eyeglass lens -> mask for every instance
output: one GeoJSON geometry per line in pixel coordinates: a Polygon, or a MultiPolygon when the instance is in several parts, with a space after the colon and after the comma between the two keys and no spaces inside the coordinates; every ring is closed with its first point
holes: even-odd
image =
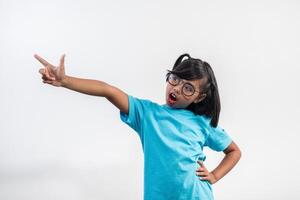
{"type": "MultiPolygon", "coordinates": [[[[189,96],[193,95],[195,91],[194,86],[189,83],[184,83],[182,87],[182,91],[185,95],[189,96]]],[[[179,84],[182,80],[182,79],[175,75],[171,74],[168,77],[168,81],[171,85],[175,86],[179,84]]]]}

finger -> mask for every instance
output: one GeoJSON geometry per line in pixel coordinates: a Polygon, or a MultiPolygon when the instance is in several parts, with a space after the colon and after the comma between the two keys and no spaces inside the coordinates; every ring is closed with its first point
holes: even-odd
{"type": "Polygon", "coordinates": [[[45,66],[50,65],[48,62],[38,55],[36,54],[33,56],[41,63],[45,66]]]}
{"type": "Polygon", "coordinates": [[[50,75],[47,67],[45,67],[45,71],[44,69],[46,77],[50,77],[50,75]]]}
{"type": "Polygon", "coordinates": [[[56,70],[56,67],[52,66],[53,65],[49,65],[45,67],[48,73],[49,77],[54,77],[55,75],[54,71],[56,70]]]}
{"type": "Polygon", "coordinates": [[[53,73],[52,75],[50,68],[49,70],[49,66],[46,66],[45,69],[45,73],[48,78],[49,78],[53,77],[53,73]]]}
{"type": "Polygon", "coordinates": [[[44,80],[43,79],[43,83],[45,83],[52,84],[53,82],[54,81],[44,80]]]}
{"type": "Polygon", "coordinates": [[[42,75],[42,79],[47,80],[48,78],[44,72],[42,75]]]}
{"type": "Polygon", "coordinates": [[[201,167],[197,169],[196,172],[206,171],[205,170],[205,169],[201,167]]]}
{"type": "Polygon", "coordinates": [[[48,76],[47,75],[46,73],[46,69],[39,69],[39,73],[44,77],[48,76]]]}
{"type": "Polygon", "coordinates": [[[49,77],[43,76],[42,79],[44,80],[48,80],[52,81],[56,80],[55,77],[49,77]]]}
{"type": "Polygon", "coordinates": [[[63,54],[60,59],[60,66],[63,67],[64,65],[65,54],[63,54]]]}
{"type": "Polygon", "coordinates": [[[50,80],[55,80],[55,77],[51,76],[49,72],[47,67],[45,67],[44,71],[43,69],[44,73],[42,74],[43,76],[43,80],[44,78],[50,80]]]}
{"type": "Polygon", "coordinates": [[[204,172],[199,172],[195,174],[198,176],[208,176],[208,173],[204,172]]]}
{"type": "Polygon", "coordinates": [[[55,79],[56,78],[43,76],[42,75],[42,79],[46,81],[46,80],[49,81],[54,81],[55,79]]]}
{"type": "Polygon", "coordinates": [[[39,68],[39,73],[43,75],[45,73],[45,69],[41,68],[40,70],[39,68]]]}
{"type": "Polygon", "coordinates": [[[207,176],[203,177],[199,177],[200,180],[209,180],[209,177],[207,176]]]}

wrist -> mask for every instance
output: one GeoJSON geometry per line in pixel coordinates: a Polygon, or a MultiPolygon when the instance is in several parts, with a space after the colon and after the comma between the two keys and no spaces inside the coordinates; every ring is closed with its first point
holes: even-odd
{"type": "Polygon", "coordinates": [[[218,180],[215,174],[213,173],[215,172],[210,172],[212,179],[211,184],[213,184],[217,182],[218,180]]]}
{"type": "Polygon", "coordinates": [[[67,87],[68,82],[69,78],[66,74],[63,79],[61,81],[61,86],[63,87],[67,87]]]}

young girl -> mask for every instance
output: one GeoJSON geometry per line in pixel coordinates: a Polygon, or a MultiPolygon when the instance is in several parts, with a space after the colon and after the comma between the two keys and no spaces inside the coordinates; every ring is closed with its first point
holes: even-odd
{"type": "Polygon", "coordinates": [[[132,96],[113,86],[101,81],[77,78],[65,75],[64,64],[65,54],[61,57],[59,66],[56,67],[37,55],[33,56],[44,65],[39,71],[42,75],[43,82],[59,87],[64,87],[72,90],[90,95],[105,97],[120,110],[120,119],[127,124],[137,132],[142,144],[144,155],[144,200],[210,200],[214,199],[212,185],[219,180],[232,169],[241,157],[241,151],[228,134],[218,124],[220,109],[220,102],[217,83],[212,69],[208,63],[199,59],[193,58],[188,54],[182,54],[176,61],[172,70],[168,70],[166,77],[166,103],[161,105],[146,99],[142,99],[132,96]],[[216,151],[222,151],[226,154],[223,159],[215,169],[209,172],[202,162],[207,158],[202,151],[205,145],[216,151]]]}

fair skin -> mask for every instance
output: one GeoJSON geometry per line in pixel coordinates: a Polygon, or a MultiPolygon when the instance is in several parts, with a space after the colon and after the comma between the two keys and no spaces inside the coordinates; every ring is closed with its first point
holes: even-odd
{"type": "Polygon", "coordinates": [[[189,80],[191,81],[184,80],[183,79],[184,83],[188,83],[194,87],[196,91],[195,91],[193,95],[189,96],[184,95],[182,92],[183,83],[181,83],[175,86],[173,86],[169,84],[167,84],[166,91],[166,102],[170,107],[179,109],[184,108],[185,108],[192,103],[197,103],[204,99],[206,96],[206,94],[202,94],[199,89],[200,85],[204,83],[205,81],[206,80],[197,79],[195,80],[189,80]],[[172,104],[169,101],[169,97],[170,93],[174,93],[176,96],[176,102],[172,104]]]}
{"type": "MultiPolygon", "coordinates": [[[[33,55],[44,67],[38,70],[42,76],[43,82],[53,86],[66,88],[78,92],[89,95],[104,97],[114,105],[121,111],[128,114],[129,110],[128,99],[128,95],[118,88],[99,80],[83,79],[69,76],[65,74],[65,63],[64,65],[65,55],[62,55],[58,66],[54,66],[38,55],[33,55]]],[[[202,180],[206,180],[213,184],[220,180],[223,177],[234,167],[241,157],[241,152],[238,146],[233,142],[223,151],[225,155],[219,165],[214,170],[210,171],[204,166],[204,164],[198,161],[199,167],[196,171],[196,175],[200,177],[202,180]]],[[[196,92],[191,96],[186,96],[181,93],[182,89],[181,88],[183,84],[181,84],[174,86],[167,84],[166,93],[166,101],[168,105],[174,108],[185,108],[193,102],[197,103],[204,99],[206,95],[201,93],[200,86],[203,80],[196,79],[198,80],[183,81],[193,85],[198,92],[196,92]],[[168,100],[170,92],[176,94],[176,101],[171,104],[168,100]]]]}

